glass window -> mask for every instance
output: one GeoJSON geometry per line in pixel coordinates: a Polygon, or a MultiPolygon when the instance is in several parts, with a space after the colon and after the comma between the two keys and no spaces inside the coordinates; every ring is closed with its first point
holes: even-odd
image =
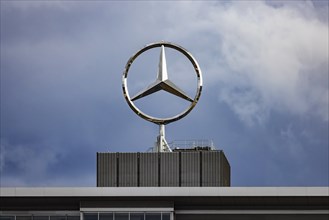
{"type": "Polygon", "coordinates": [[[15,216],[0,216],[0,220],[15,220],[15,216]]]}
{"type": "Polygon", "coordinates": [[[32,220],[32,216],[16,216],[16,220],[32,220]]]}
{"type": "Polygon", "coordinates": [[[161,220],[161,213],[146,213],[145,216],[145,220],[161,220]]]}
{"type": "MultiPolygon", "coordinates": [[[[50,216],[50,220],[66,220],[66,216],[50,216]]],[[[16,218],[16,220],[17,220],[17,219],[16,218]]]]}
{"type": "Polygon", "coordinates": [[[144,220],[144,213],[130,213],[130,220],[144,220]]]}
{"type": "Polygon", "coordinates": [[[49,216],[33,216],[33,220],[49,220],[49,216]]]}
{"type": "Polygon", "coordinates": [[[99,213],[99,220],[113,220],[113,213],[99,213]]]}
{"type": "Polygon", "coordinates": [[[129,218],[129,214],[127,213],[115,213],[115,220],[128,220],[129,218]]]}
{"type": "Polygon", "coordinates": [[[80,220],[80,216],[67,216],[67,220],[80,220]]]}
{"type": "Polygon", "coordinates": [[[84,213],[84,220],[98,220],[98,213],[84,213]]]}
{"type": "Polygon", "coordinates": [[[162,220],[170,220],[170,213],[162,213],[162,220]]]}

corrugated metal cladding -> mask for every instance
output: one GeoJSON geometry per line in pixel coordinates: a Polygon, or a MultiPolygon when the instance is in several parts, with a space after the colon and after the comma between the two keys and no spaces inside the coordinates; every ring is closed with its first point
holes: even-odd
{"type": "Polygon", "coordinates": [[[198,152],[182,152],[181,155],[181,186],[187,187],[188,186],[200,186],[200,153],[198,152]]]}
{"type": "Polygon", "coordinates": [[[179,153],[177,152],[166,152],[162,153],[159,153],[160,157],[160,186],[169,187],[179,186],[179,153]]]}
{"type": "Polygon", "coordinates": [[[97,153],[97,185],[100,186],[117,186],[117,168],[116,157],[117,157],[116,153],[97,153]]]}
{"type": "Polygon", "coordinates": [[[231,172],[229,163],[224,153],[221,150],[221,164],[222,172],[221,170],[222,174],[221,172],[222,179],[221,186],[230,186],[231,184],[231,172]]]}
{"type": "Polygon", "coordinates": [[[220,154],[222,153],[218,151],[216,152],[202,152],[202,171],[203,177],[202,175],[203,182],[203,186],[208,187],[221,185],[220,182],[221,177],[220,168],[221,168],[220,163],[221,159],[220,154]]]}
{"type": "Polygon", "coordinates": [[[139,186],[144,187],[154,187],[159,186],[159,174],[158,176],[159,170],[159,155],[156,153],[140,153],[139,156],[139,162],[140,168],[139,177],[140,183],[139,181],[139,186]]]}
{"type": "Polygon", "coordinates": [[[230,166],[223,152],[223,151],[190,151],[186,152],[140,153],[97,153],[97,186],[100,187],[154,187],[158,186],[163,187],[176,187],[180,186],[184,187],[207,186],[230,186],[230,166]]]}
{"type": "Polygon", "coordinates": [[[138,172],[137,160],[137,156],[139,156],[135,153],[119,153],[117,157],[118,167],[118,174],[117,172],[119,182],[118,185],[124,187],[130,187],[137,186],[138,175],[137,170],[138,172]]]}

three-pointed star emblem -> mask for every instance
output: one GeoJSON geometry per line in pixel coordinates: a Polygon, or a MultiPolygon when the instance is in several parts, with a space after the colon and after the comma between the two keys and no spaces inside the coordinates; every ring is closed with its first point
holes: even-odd
{"type": "Polygon", "coordinates": [[[134,101],[151,94],[157,92],[161,90],[163,90],[179,97],[191,102],[193,102],[193,99],[191,98],[182,90],[171,81],[170,81],[168,77],[166,60],[165,53],[165,49],[163,45],[161,47],[160,58],[159,62],[158,69],[157,79],[146,88],[138,93],[133,97],[132,97],[131,101],[134,101]]]}

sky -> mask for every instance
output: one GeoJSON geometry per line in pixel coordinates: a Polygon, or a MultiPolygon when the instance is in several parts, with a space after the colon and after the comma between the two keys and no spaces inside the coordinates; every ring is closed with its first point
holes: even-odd
{"type": "MultiPolygon", "coordinates": [[[[328,1],[5,1],[1,0],[1,107],[0,186],[9,187],[37,186],[41,187],[64,186],[96,186],[96,152],[144,152],[154,145],[158,131],[158,126],[140,118],[129,108],[122,94],[122,73],[129,58],[146,44],[163,40],[175,43],[191,52],[200,65],[203,75],[203,91],[197,106],[183,119],[166,126],[166,141],[200,139],[212,140],[217,149],[223,150],[231,165],[231,186],[329,186],[328,116],[328,1]]],[[[155,49],[138,60],[129,78],[130,91],[142,90],[156,75],[160,50],[155,49]]],[[[181,57],[168,49],[167,54],[168,75],[184,89],[194,91],[195,86],[194,77],[186,79],[193,71],[181,57]]],[[[172,97],[159,93],[144,102],[138,102],[139,106],[152,114],[174,114],[175,109],[185,108],[186,102],[171,101],[172,97]],[[152,103],[159,98],[163,98],[162,103],[152,103]]]]}

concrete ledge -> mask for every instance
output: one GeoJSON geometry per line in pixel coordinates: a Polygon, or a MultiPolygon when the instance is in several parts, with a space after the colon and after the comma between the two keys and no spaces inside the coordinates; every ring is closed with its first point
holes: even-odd
{"type": "Polygon", "coordinates": [[[141,197],[139,196],[148,197],[185,197],[191,196],[196,197],[200,196],[213,197],[242,197],[273,196],[277,197],[292,196],[317,196],[324,197],[329,196],[329,187],[18,187],[14,188],[10,187],[0,187],[0,197],[117,197],[141,197]]]}

